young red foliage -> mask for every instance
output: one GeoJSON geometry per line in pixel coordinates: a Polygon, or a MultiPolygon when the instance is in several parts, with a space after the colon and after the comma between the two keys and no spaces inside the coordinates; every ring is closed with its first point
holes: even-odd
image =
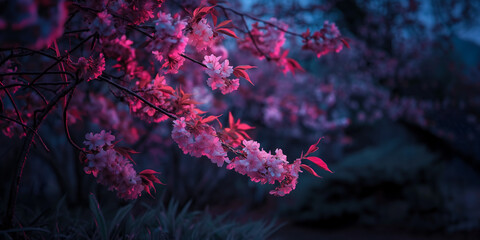
{"type": "MultiPolygon", "coordinates": [[[[319,149],[317,145],[318,145],[320,141],[323,137],[319,139],[315,144],[311,145],[305,155],[302,153],[300,158],[301,160],[305,159],[310,161],[314,163],[318,166],[327,171],[333,173],[328,167],[326,163],[321,159],[317,157],[313,156],[307,156],[310,155],[310,154],[315,152],[319,149]]],[[[303,164],[300,166],[302,167],[315,176],[320,177],[312,168],[307,165],[303,164]]]]}
{"type": "Polygon", "coordinates": [[[241,77],[245,79],[251,83],[253,85],[254,85],[249,76],[245,70],[251,69],[253,68],[257,68],[254,66],[245,65],[241,65],[236,67],[235,67],[233,72],[234,76],[239,77],[241,77]]]}
{"type": "Polygon", "coordinates": [[[311,161],[323,169],[332,173],[333,173],[328,167],[326,163],[321,159],[317,157],[313,156],[309,156],[309,157],[304,158],[311,161]]]}
{"type": "Polygon", "coordinates": [[[142,185],[143,183],[146,192],[150,195],[151,195],[150,189],[151,189],[152,187],[155,192],[156,190],[154,186],[154,183],[158,183],[164,185],[155,175],[160,173],[150,169],[146,169],[139,173],[140,176],[142,180],[142,185]]]}
{"type": "Polygon", "coordinates": [[[207,123],[211,122],[215,120],[219,123],[220,127],[222,127],[222,125],[218,118],[223,115],[219,115],[217,116],[209,116],[205,118],[200,118],[199,122],[200,121],[202,123],[207,123]]]}
{"type": "Polygon", "coordinates": [[[227,25],[233,21],[231,20],[227,20],[222,22],[217,25],[216,24],[215,22],[214,25],[216,28],[220,28],[226,25],[227,25]]]}
{"type": "Polygon", "coordinates": [[[235,33],[235,32],[227,28],[218,28],[216,29],[215,30],[215,31],[223,34],[228,35],[230,36],[238,39],[238,37],[235,33]]]}
{"type": "Polygon", "coordinates": [[[244,123],[240,123],[240,119],[235,120],[230,111],[229,113],[229,128],[225,128],[224,131],[225,135],[227,136],[228,140],[232,141],[235,146],[239,146],[241,142],[246,139],[251,139],[251,137],[244,131],[250,130],[255,128],[244,123]]]}
{"type": "Polygon", "coordinates": [[[115,146],[114,148],[116,152],[120,154],[131,161],[135,164],[136,164],[135,162],[130,155],[131,154],[135,154],[140,153],[136,151],[127,147],[123,147],[115,146]]]}
{"type": "Polygon", "coordinates": [[[299,166],[303,168],[313,175],[320,178],[322,177],[318,175],[310,166],[303,164],[302,164],[299,166]]]}
{"type": "Polygon", "coordinates": [[[340,41],[348,48],[350,48],[350,46],[346,38],[341,38],[340,41]]]}

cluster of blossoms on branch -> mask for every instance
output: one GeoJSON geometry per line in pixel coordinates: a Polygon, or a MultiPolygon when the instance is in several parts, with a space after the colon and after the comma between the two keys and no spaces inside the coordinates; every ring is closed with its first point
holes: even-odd
{"type": "Polygon", "coordinates": [[[229,59],[224,60],[220,65],[219,61],[221,57],[217,57],[213,55],[205,56],[203,62],[207,67],[205,71],[209,77],[207,80],[208,85],[214,90],[218,88],[221,90],[222,94],[227,94],[234,91],[238,89],[239,85],[239,78],[233,79],[228,78],[233,72],[232,66],[229,66],[229,59]]]}
{"type": "Polygon", "coordinates": [[[336,25],[325,20],[322,29],[311,34],[309,29],[304,33],[302,35],[304,43],[302,49],[310,50],[316,53],[318,58],[331,52],[339,52],[343,49],[343,45],[349,46],[346,40],[340,36],[341,34],[336,25]]]}
{"type": "Polygon", "coordinates": [[[161,183],[155,176],[156,172],[152,170],[145,170],[137,174],[131,162],[129,154],[133,152],[125,148],[116,147],[114,143],[115,137],[109,132],[102,131],[96,134],[90,133],[86,134],[84,144],[88,147],[88,151],[80,157],[85,166],[84,169],[85,173],[90,174],[97,178],[97,182],[108,187],[109,190],[116,190],[118,197],[125,199],[136,199],[145,190],[150,194],[150,188],[154,188],[152,182],[161,183]]]}
{"type": "Polygon", "coordinates": [[[199,118],[186,121],[184,117],[175,120],[173,126],[172,137],[185,154],[189,154],[196,157],[206,156],[214,163],[216,163],[219,167],[223,166],[224,162],[230,162],[220,140],[216,135],[215,129],[211,126],[205,123],[203,119],[199,118]]]}
{"type": "Polygon", "coordinates": [[[288,25],[274,18],[273,18],[268,21],[273,25],[264,24],[266,25],[262,26],[257,22],[253,23],[250,31],[251,37],[247,36],[244,38],[237,40],[239,48],[245,50],[250,51],[252,54],[260,59],[267,57],[275,59],[280,57],[282,48],[286,40],[284,30],[288,30],[288,25]],[[282,30],[278,29],[281,28],[282,30]]]}
{"type": "MultiPolygon", "coordinates": [[[[228,19],[217,24],[218,14],[215,10],[216,5],[197,8],[187,16],[178,13],[173,15],[160,9],[162,1],[143,0],[139,1],[96,1],[75,2],[67,7],[73,12],[68,21],[69,27],[76,26],[66,36],[69,49],[64,56],[56,41],[53,45],[56,55],[45,52],[36,51],[56,62],[33,80],[30,87],[36,90],[33,83],[47,73],[60,75],[62,82],[54,82],[53,86],[75,84],[68,88],[46,89],[55,93],[62,89],[73,89],[56,98],[57,103],[62,97],[70,96],[64,107],[64,121],[67,138],[82,154],[81,158],[85,166],[85,172],[96,177],[98,182],[117,192],[119,198],[136,199],[144,189],[149,193],[154,183],[159,183],[154,170],[146,170],[136,174],[130,156],[133,151],[116,146],[115,138],[110,132],[90,133],[85,136],[87,150],[78,148],[68,133],[68,124],[78,123],[85,116],[104,129],[112,129],[121,135],[128,135],[130,139],[138,139],[139,135],[130,119],[122,123],[126,111],[105,96],[106,90],[84,87],[94,85],[96,81],[110,84],[116,88],[108,90],[122,102],[126,103],[132,115],[138,117],[148,123],[158,123],[173,118],[172,138],[185,153],[197,157],[205,156],[220,167],[227,163],[227,167],[250,177],[253,182],[280,184],[271,194],[282,196],[294,190],[301,167],[316,175],[312,169],[301,163],[302,157],[289,164],[281,149],[277,149],[274,154],[261,150],[258,142],[251,140],[246,131],[253,128],[229,116],[229,127],[217,129],[208,123],[219,118],[214,116],[204,117],[192,95],[182,90],[180,86],[174,88],[167,84],[167,78],[175,80],[175,74],[183,72],[186,58],[201,66],[208,77],[207,84],[212,90],[219,89],[223,95],[239,89],[239,78],[243,78],[253,84],[246,70],[256,67],[248,65],[231,66],[226,53],[221,56],[214,50],[223,49],[221,34],[238,39],[239,48],[251,51],[253,55],[261,59],[274,60],[284,72],[302,69],[296,61],[287,57],[289,50],[283,50],[287,25],[275,19],[263,27],[256,23],[240,38],[227,26],[233,21],[228,19]],[[82,40],[73,48],[71,42],[75,40],[70,34],[74,34],[82,40]],[[90,103],[96,107],[84,107],[84,102],[90,103]],[[58,68],[59,72],[47,72],[54,67],[58,68]],[[237,156],[231,159],[227,156],[229,152],[237,156]],[[213,25],[207,20],[207,15],[212,17],[213,25]],[[83,51],[79,57],[73,51],[83,51]],[[70,99],[73,105],[67,110],[70,99]]],[[[48,101],[38,90],[36,94],[29,94],[19,111],[12,100],[1,112],[9,118],[19,120],[20,124],[9,123],[2,131],[10,137],[17,131],[26,131],[22,124],[36,121],[34,111],[43,107],[40,96],[47,105],[48,101]],[[28,117],[25,122],[21,116],[28,117]]],[[[6,75],[1,78],[3,85],[16,83],[15,78],[6,75]]],[[[2,103],[8,93],[15,93],[18,87],[3,88],[2,103]]],[[[7,62],[3,65],[8,67],[6,74],[17,70],[7,62]]],[[[40,44],[42,48],[57,40],[52,40],[40,44]]],[[[0,18],[0,28],[6,26],[0,18]]],[[[322,164],[316,164],[327,170],[322,164]]]]}
{"type": "Polygon", "coordinates": [[[156,21],[154,19],[155,31],[153,39],[148,47],[154,56],[156,60],[162,64],[162,68],[166,68],[168,73],[177,73],[179,68],[182,66],[185,60],[180,54],[183,54],[187,45],[188,38],[182,33],[188,23],[184,20],[182,20],[178,14],[172,17],[171,15],[163,12],[158,12],[156,21]]]}

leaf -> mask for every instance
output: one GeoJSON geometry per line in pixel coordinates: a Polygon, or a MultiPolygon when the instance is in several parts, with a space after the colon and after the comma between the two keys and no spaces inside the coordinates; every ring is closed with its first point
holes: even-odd
{"type": "Polygon", "coordinates": [[[142,180],[142,185],[144,186],[145,190],[148,194],[152,196],[150,190],[150,188],[153,188],[155,192],[156,190],[153,183],[155,182],[156,183],[163,184],[155,175],[160,173],[150,169],[146,169],[139,173],[140,176],[142,180]]]}
{"type": "Polygon", "coordinates": [[[214,115],[210,116],[201,120],[202,123],[207,123],[212,121],[217,120],[217,121],[222,129],[222,125],[218,118],[223,115],[213,116],[214,115]]]}
{"type": "Polygon", "coordinates": [[[235,68],[233,72],[234,76],[239,77],[241,77],[245,79],[253,85],[254,85],[250,78],[249,79],[249,75],[248,75],[245,70],[235,68]]]}
{"type": "Polygon", "coordinates": [[[323,140],[323,137],[321,137],[316,143],[310,146],[306,154],[304,155],[307,156],[312,153],[318,150],[319,148],[317,146],[319,143],[322,138],[323,140]]]}
{"type": "Polygon", "coordinates": [[[244,65],[240,65],[236,67],[235,68],[235,69],[246,70],[254,68],[258,68],[256,66],[244,65]]]}
{"type": "Polygon", "coordinates": [[[157,172],[151,169],[146,169],[142,171],[138,174],[142,175],[146,175],[159,174],[159,172],[157,172]]]}
{"type": "Polygon", "coordinates": [[[289,50],[288,49],[284,51],[280,57],[280,59],[286,58],[289,52],[289,50]]]}
{"type": "Polygon", "coordinates": [[[229,112],[229,117],[228,122],[229,120],[229,125],[231,128],[234,124],[234,120],[233,116],[231,112],[229,112]]]}
{"type": "Polygon", "coordinates": [[[323,169],[329,172],[333,173],[328,167],[326,163],[321,159],[317,157],[313,156],[308,157],[304,158],[311,161],[323,169]]]}
{"type": "Polygon", "coordinates": [[[343,38],[341,38],[340,41],[342,41],[343,44],[348,48],[350,48],[350,46],[348,42],[347,43],[347,39],[343,38]]]}
{"type": "Polygon", "coordinates": [[[111,235],[114,230],[122,221],[132,209],[135,203],[135,201],[119,209],[116,214],[111,223],[110,228],[110,233],[111,235]]]}
{"type": "Polygon", "coordinates": [[[217,17],[215,13],[213,13],[217,11],[213,11],[210,13],[215,27],[216,26],[218,19],[217,21],[217,17]]]}
{"type": "Polygon", "coordinates": [[[238,39],[238,38],[234,31],[231,30],[226,28],[219,28],[217,29],[216,30],[216,31],[230,36],[238,39]]]}
{"type": "Polygon", "coordinates": [[[247,124],[243,123],[239,123],[237,126],[237,129],[242,130],[248,130],[253,129],[256,127],[252,127],[247,124]]]}
{"type": "MultiPolygon", "coordinates": [[[[297,61],[291,58],[287,58],[288,65],[289,63],[290,65],[293,70],[297,69],[302,72],[306,72],[305,71],[297,61]]],[[[293,74],[293,71],[292,72],[293,74]]]]}
{"type": "Polygon", "coordinates": [[[322,177],[318,175],[310,166],[303,164],[302,164],[299,166],[303,168],[313,175],[320,178],[322,177]]]}
{"type": "Polygon", "coordinates": [[[99,230],[102,240],[109,240],[108,235],[107,228],[104,217],[101,210],[97,200],[96,199],[93,193],[90,193],[89,200],[89,206],[91,211],[93,212],[97,226],[99,230]]]}
{"type": "Polygon", "coordinates": [[[225,21],[224,21],[218,24],[216,27],[219,28],[224,26],[227,25],[233,21],[231,20],[227,20],[225,21]]]}
{"type": "Polygon", "coordinates": [[[305,32],[301,34],[303,38],[306,38],[310,36],[310,31],[308,27],[306,31],[307,32],[305,32]]]}
{"type": "Polygon", "coordinates": [[[124,157],[128,159],[134,163],[136,164],[135,162],[130,155],[131,154],[135,154],[139,153],[134,150],[127,147],[121,147],[115,146],[114,148],[116,152],[120,154],[124,157]]]}

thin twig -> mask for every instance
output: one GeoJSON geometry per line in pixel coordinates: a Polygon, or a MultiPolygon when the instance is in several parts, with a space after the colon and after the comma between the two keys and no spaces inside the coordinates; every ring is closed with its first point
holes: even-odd
{"type": "Polygon", "coordinates": [[[254,16],[244,13],[238,11],[231,8],[226,7],[221,5],[217,5],[215,6],[232,12],[239,16],[244,16],[256,21],[261,22],[267,25],[269,25],[276,28],[281,31],[291,35],[303,38],[303,37],[301,34],[289,31],[280,27],[279,26],[268,21],[263,20],[254,16]]]}
{"type": "Polygon", "coordinates": [[[116,83],[112,81],[105,77],[101,76],[100,75],[99,79],[108,83],[114,86],[119,89],[120,89],[129,94],[134,96],[142,101],[146,104],[158,111],[162,113],[175,120],[177,119],[177,116],[157,106],[150,102],[131,90],[116,83]]]}
{"type": "MultiPolygon", "coordinates": [[[[5,217],[5,222],[8,227],[13,227],[14,218],[16,202],[19,188],[22,177],[25,164],[26,160],[32,144],[34,135],[34,131],[29,131],[26,137],[18,158],[17,159],[17,164],[15,176],[11,184],[10,188],[10,192],[7,207],[7,213],[5,217]]],[[[75,87],[81,82],[76,81],[64,89],[53,98],[40,114],[37,121],[33,123],[32,129],[36,131],[39,127],[42,122],[57,103],[75,87]]]]}
{"type": "Polygon", "coordinates": [[[85,39],[83,40],[69,51],[69,52],[58,59],[51,65],[48,67],[39,75],[34,79],[32,81],[29,85],[33,84],[34,83],[45,74],[52,68],[65,59],[66,57],[77,49],[93,37],[97,35],[96,33],[89,36],[85,39]]]}
{"type": "MultiPolygon", "coordinates": [[[[13,106],[19,120],[23,125],[24,122],[19,111],[17,106],[12,96],[8,90],[9,89],[3,89],[7,95],[11,102],[13,106]]],[[[4,85],[1,81],[0,84],[3,88],[4,86],[4,85]]],[[[26,131],[26,129],[24,126],[24,131],[26,131]]]]}
{"type": "MultiPolygon", "coordinates": [[[[0,73],[0,77],[7,76],[12,76],[31,75],[41,75],[39,74],[46,75],[58,74],[61,75],[66,74],[73,78],[75,77],[72,73],[65,71],[54,71],[50,72],[16,72],[4,73],[0,73]]],[[[33,85],[34,84],[33,80],[29,85],[33,85]]]]}
{"type": "Polygon", "coordinates": [[[187,59],[200,65],[206,68],[208,68],[207,65],[206,65],[199,61],[189,57],[183,54],[181,54],[179,55],[187,59]]]}
{"type": "Polygon", "coordinates": [[[2,118],[16,123],[31,131],[35,132],[34,133],[39,139],[41,143],[47,152],[50,152],[49,148],[47,146],[40,135],[39,135],[38,131],[35,131],[34,129],[27,125],[17,120],[0,114],[0,118],[2,118]]]}
{"type": "Polygon", "coordinates": [[[262,51],[258,46],[255,39],[252,34],[243,15],[241,17],[247,31],[254,45],[261,55],[265,56],[265,59],[266,57],[267,61],[269,61],[271,60],[270,56],[269,56],[262,51]]]}
{"type": "Polygon", "coordinates": [[[68,127],[68,117],[67,113],[69,104],[74,94],[75,90],[75,88],[73,88],[66,101],[66,102],[63,113],[64,123],[64,129],[68,140],[73,147],[82,152],[84,152],[84,150],[77,145],[73,140],[71,137],[68,127]]]}

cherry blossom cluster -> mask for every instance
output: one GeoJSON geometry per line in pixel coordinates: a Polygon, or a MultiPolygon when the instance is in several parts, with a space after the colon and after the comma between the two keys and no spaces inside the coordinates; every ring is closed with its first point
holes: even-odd
{"type": "Polygon", "coordinates": [[[98,78],[105,70],[105,59],[103,53],[100,53],[98,57],[97,58],[89,57],[88,59],[84,57],[80,57],[76,63],[72,63],[72,66],[77,70],[79,74],[78,75],[79,77],[88,81],[98,78]]]}
{"type": "Polygon", "coordinates": [[[227,94],[238,89],[239,85],[239,78],[231,79],[227,78],[233,73],[233,68],[229,64],[228,58],[221,63],[219,62],[221,57],[217,57],[213,55],[205,56],[203,62],[207,67],[205,71],[209,77],[207,80],[208,85],[214,90],[218,88],[221,90],[222,94],[227,94]]]}
{"type": "Polygon", "coordinates": [[[272,17],[269,22],[264,24],[264,26],[260,26],[258,22],[253,23],[251,31],[243,37],[245,38],[237,40],[239,48],[247,50],[260,59],[266,58],[275,62],[284,74],[288,72],[296,73],[294,72],[298,70],[303,72],[304,70],[296,60],[287,57],[289,50],[283,50],[282,48],[286,40],[285,34],[288,29],[288,25],[272,17]]]}
{"type": "Polygon", "coordinates": [[[194,22],[190,25],[191,31],[189,31],[187,35],[189,44],[196,47],[197,50],[204,50],[211,46],[214,42],[214,35],[213,31],[211,27],[207,22],[207,18],[202,18],[199,22],[194,22]]]}
{"type": "Polygon", "coordinates": [[[101,12],[105,10],[111,15],[122,16],[122,21],[128,21],[135,25],[141,24],[145,22],[154,17],[154,14],[159,7],[161,7],[163,0],[139,0],[135,1],[113,0],[103,0],[97,1],[89,0],[84,2],[87,9],[92,9],[96,12],[101,12]]]}
{"type": "Polygon", "coordinates": [[[278,26],[278,28],[271,25],[266,24],[262,26],[257,22],[253,23],[250,32],[252,37],[247,35],[243,38],[238,40],[238,45],[240,49],[247,50],[260,59],[264,59],[266,56],[274,59],[280,57],[281,49],[284,44],[286,40],[284,31],[288,29],[288,25],[272,17],[269,22],[274,25],[278,26]],[[281,28],[282,30],[278,29],[281,28]]]}
{"type": "MultiPolygon", "coordinates": [[[[246,131],[254,128],[229,116],[229,127],[216,129],[208,123],[218,118],[213,116],[205,118],[199,115],[206,113],[197,108],[199,96],[195,97],[183,90],[206,89],[199,81],[184,81],[185,72],[204,72],[208,75],[207,84],[213,90],[219,89],[223,95],[238,90],[240,76],[251,83],[247,70],[257,67],[248,65],[231,66],[226,48],[220,44],[223,39],[219,34],[238,38],[233,28],[227,27],[232,22],[225,13],[226,20],[217,24],[217,20],[223,18],[214,10],[219,5],[199,7],[191,12],[171,14],[160,8],[163,1],[149,0],[131,1],[115,0],[87,1],[69,3],[68,10],[72,10],[62,39],[44,41],[38,45],[51,44],[52,51],[34,51],[27,49],[14,49],[9,57],[19,58],[39,54],[52,61],[51,67],[30,79],[28,70],[23,76],[7,75],[17,70],[6,60],[0,67],[2,73],[7,73],[0,80],[5,85],[32,81],[31,88],[37,91],[23,95],[22,91],[15,92],[20,86],[6,88],[0,93],[3,119],[17,119],[20,125],[12,121],[0,121],[3,133],[8,136],[25,135],[26,130],[21,124],[31,125],[38,110],[60,109],[65,113],[64,126],[68,131],[68,124],[80,123],[85,117],[102,129],[112,129],[132,144],[142,135],[142,125],[133,125],[132,116],[138,117],[149,123],[158,123],[170,118],[174,119],[171,137],[185,153],[197,157],[205,156],[220,167],[226,162],[229,168],[248,176],[255,182],[281,185],[272,194],[283,196],[295,188],[300,169],[299,160],[290,165],[279,148],[272,154],[260,149],[259,143],[251,140],[246,131]],[[16,109],[14,101],[5,101],[8,90],[22,98],[16,109]],[[57,105],[63,98],[68,99],[62,108],[45,108],[51,100],[57,105]],[[187,65],[193,71],[181,71],[186,58],[197,65],[187,65]],[[46,81],[45,74],[61,76],[55,79],[66,81],[46,81]],[[166,77],[178,83],[175,89],[167,84],[166,77]],[[51,93],[59,93],[62,89],[71,91],[51,98],[51,93]],[[227,156],[228,150],[238,156],[231,161],[227,156]],[[111,88],[97,88],[101,84],[110,84],[111,88]],[[206,20],[209,13],[212,17],[213,26],[206,20]],[[118,101],[104,95],[108,92],[112,94],[118,101]],[[64,87],[76,83],[72,88],[64,87]],[[122,102],[129,104],[127,109],[122,102]]],[[[149,192],[155,182],[159,182],[151,169],[136,174],[129,154],[134,152],[116,146],[115,137],[109,132],[99,132],[85,135],[86,150],[77,146],[68,133],[67,139],[83,154],[81,159],[85,165],[85,172],[96,177],[98,182],[117,192],[119,197],[127,199],[137,198],[143,190],[149,192]]],[[[251,31],[252,37],[248,34],[238,41],[240,48],[250,50],[256,58],[274,60],[284,72],[302,68],[295,60],[287,58],[288,51],[283,50],[287,25],[275,19],[271,19],[271,24],[253,23],[251,31]]],[[[12,20],[0,18],[0,29],[12,27],[12,20]]],[[[54,1],[60,8],[64,1],[54,1]]],[[[32,8],[29,16],[35,18],[32,8]]]]}
{"type": "MultiPolygon", "coordinates": [[[[172,110],[170,99],[174,92],[173,88],[167,85],[166,86],[166,81],[164,76],[157,75],[156,77],[148,82],[137,81],[138,94],[150,102],[157,106],[167,110],[172,110]]],[[[155,122],[160,122],[166,120],[169,116],[164,115],[142,101],[138,101],[137,99],[129,98],[129,101],[128,101],[131,111],[141,118],[148,121],[155,122]]],[[[149,80],[150,76],[146,71],[144,80],[149,80]]]]}
{"type": "Polygon", "coordinates": [[[155,27],[155,31],[153,39],[149,45],[148,48],[155,57],[156,60],[162,64],[162,68],[167,68],[167,73],[177,73],[179,68],[182,66],[185,60],[180,54],[183,54],[187,45],[188,38],[182,33],[188,23],[184,20],[180,19],[180,15],[171,16],[171,15],[163,12],[159,12],[156,19],[154,21],[155,27]]]}
{"type": "Polygon", "coordinates": [[[138,174],[133,167],[133,165],[127,157],[129,157],[128,152],[123,149],[118,149],[114,144],[115,137],[109,132],[102,131],[96,134],[90,133],[86,134],[84,144],[87,146],[88,150],[83,159],[85,165],[84,170],[87,174],[91,174],[97,178],[97,182],[109,187],[109,190],[113,190],[117,191],[117,196],[126,199],[135,199],[140,196],[143,190],[150,191],[149,188],[154,186],[151,181],[159,182],[153,174],[157,173],[150,170],[146,170],[138,174]]]}
{"type": "Polygon", "coordinates": [[[301,49],[314,51],[317,55],[318,58],[331,52],[339,52],[343,49],[343,45],[347,44],[345,40],[341,38],[341,34],[337,27],[334,23],[330,23],[327,21],[325,21],[322,28],[320,30],[315,32],[311,35],[310,30],[308,30],[301,35],[304,39],[304,44],[301,49]]]}
{"type": "Polygon", "coordinates": [[[198,116],[194,119],[188,119],[181,117],[173,122],[173,126],[172,137],[185,154],[189,154],[196,157],[205,156],[220,167],[226,162],[228,164],[226,169],[232,169],[241,174],[249,176],[253,182],[258,182],[262,184],[278,184],[280,185],[269,193],[277,196],[283,196],[295,189],[301,166],[317,177],[315,171],[305,164],[301,164],[301,159],[306,159],[311,161],[326,170],[331,172],[323,161],[316,157],[307,156],[318,150],[317,146],[320,140],[315,144],[311,146],[306,154],[297,159],[291,164],[287,161],[287,157],[281,149],[275,149],[275,155],[260,149],[260,144],[255,141],[245,139],[250,137],[244,131],[253,128],[240,122],[240,121],[235,122],[231,114],[229,114],[229,123],[230,127],[218,132],[211,126],[206,123],[217,118],[215,117],[209,117],[204,119],[198,116]],[[238,156],[231,160],[228,158],[227,153],[223,144],[228,143],[234,143],[243,139],[242,145],[235,144],[232,146],[242,146],[241,150],[232,150],[238,156]]]}
{"type": "Polygon", "coordinates": [[[227,167],[227,169],[233,169],[240,174],[249,176],[252,181],[256,182],[273,184],[277,181],[282,185],[269,193],[271,194],[281,196],[289,193],[295,188],[298,176],[298,172],[300,171],[300,160],[295,161],[292,165],[287,161],[287,157],[283,153],[281,149],[275,149],[275,155],[260,149],[260,145],[258,142],[251,140],[243,140],[243,150],[245,156],[236,157],[227,167]]]}
{"type": "Polygon", "coordinates": [[[230,162],[220,140],[217,136],[215,129],[207,124],[200,122],[202,121],[194,120],[189,121],[182,117],[173,122],[172,138],[178,145],[182,149],[185,154],[189,154],[196,157],[206,156],[214,163],[216,163],[219,167],[223,166],[224,162],[230,162]]]}
{"type": "Polygon", "coordinates": [[[117,104],[105,95],[91,92],[92,93],[87,94],[81,91],[77,91],[71,101],[71,102],[67,117],[68,124],[72,124],[81,123],[82,118],[88,117],[91,122],[96,124],[102,128],[108,128],[116,131],[118,136],[123,139],[128,143],[133,144],[139,139],[142,128],[135,123],[133,117],[125,107],[117,104]],[[96,103],[94,104],[83,104],[86,102],[91,103],[96,103]]]}
{"type": "Polygon", "coordinates": [[[137,65],[135,49],[132,47],[133,41],[129,39],[124,35],[119,38],[107,39],[102,39],[102,46],[103,44],[102,52],[104,52],[106,57],[112,59],[114,59],[119,63],[113,66],[131,76],[134,75],[137,68],[137,65]]]}

